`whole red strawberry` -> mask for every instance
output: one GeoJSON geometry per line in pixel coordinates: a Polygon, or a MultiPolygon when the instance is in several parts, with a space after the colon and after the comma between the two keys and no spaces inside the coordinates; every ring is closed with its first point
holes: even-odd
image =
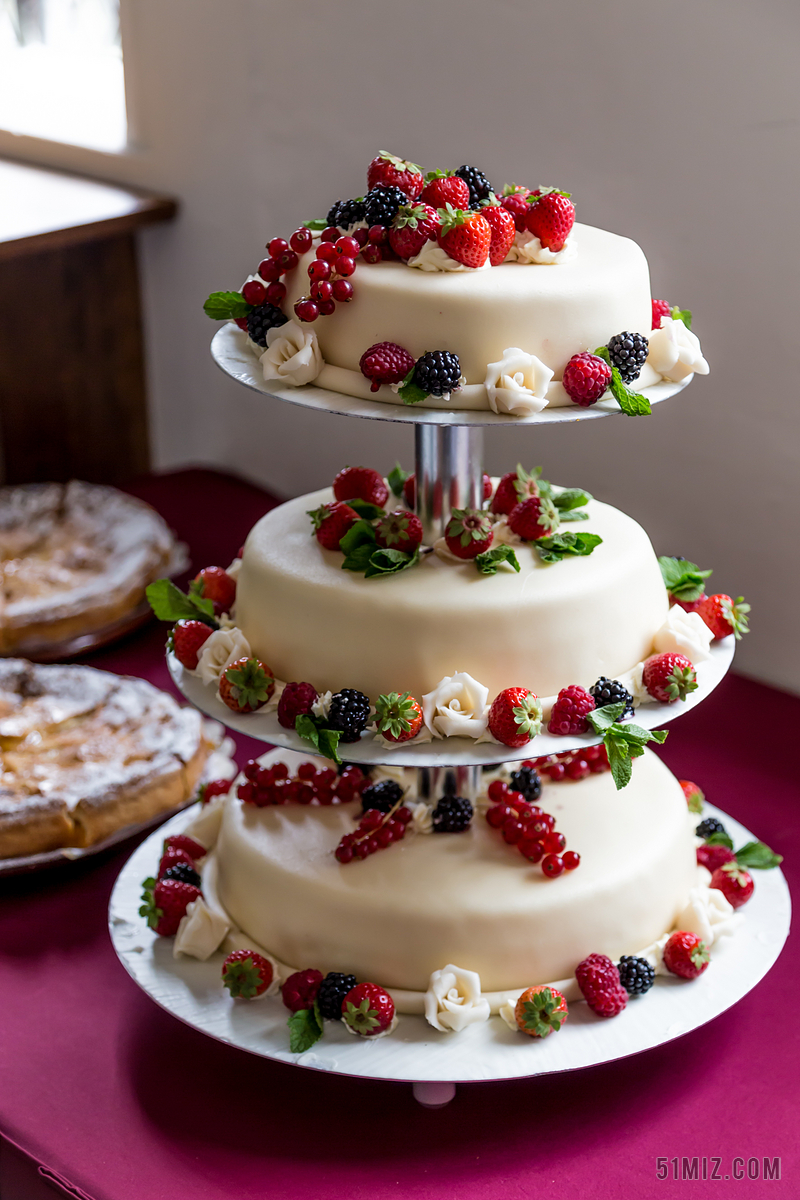
{"type": "Polygon", "coordinates": [[[512,216],[515,222],[515,230],[522,233],[526,228],[526,224],[529,208],[527,197],[531,194],[529,189],[515,185],[507,185],[499,202],[512,216]]]}
{"type": "Polygon", "coordinates": [[[656,330],[661,328],[661,322],[663,318],[671,316],[671,310],[670,306],[666,301],[657,299],[652,299],[652,329],[656,330]]]}
{"type": "Polygon", "coordinates": [[[696,858],[698,865],[705,867],[713,874],[718,869],[729,863],[735,863],[735,853],[726,846],[706,843],[696,848],[696,858]]]}
{"type": "Polygon", "coordinates": [[[415,366],[415,359],[410,353],[396,343],[382,342],[370,346],[361,357],[359,365],[361,372],[371,382],[371,391],[376,392],[381,385],[400,384],[415,366]]]}
{"type": "Polygon", "coordinates": [[[702,812],[703,805],[705,798],[703,793],[697,784],[687,780],[678,780],[683,791],[689,811],[698,814],[702,812]]]}
{"type": "Polygon", "coordinates": [[[274,674],[262,661],[255,657],[242,657],[228,666],[219,678],[219,694],[224,703],[236,713],[247,713],[255,711],[268,701],[274,690],[275,684],[274,674]]]}
{"type": "Polygon", "coordinates": [[[712,632],[714,639],[720,639],[733,634],[738,641],[744,633],[749,632],[748,623],[749,604],[745,603],[742,596],[735,601],[727,594],[714,594],[703,599],[695,609],[712,632]]]}
{"type": "Polygon", "coordinates": [[[192,885],[173,879],[165,879],[157,880],[151,877],[144,881],[143,886],[142,904],[139,909],[139,915],[145,917],[148,925],[159,936],[169,937],[175,934],[189,904],[202,895],[200,889],[192,885]]]}
{"type": "Polygon", "coordinates": [[[539,239],[542,246],[554,252],[558,252],[563,249],[565,242],[573,227],[575,218],[575,208],[569,196],[554,189],[538,196],[530,206],[526,222],[526,229],[539,239]]]}
{"type": "Polygon", "coordinates": [[[323,973],[317,970],[310,969],[296,972],[289,976],[283,984],[281,990],[283,1003],[290,1011],[295,1012],[313,1007],[319,987],[323,980],[323,973]]]}
{"type": "Polygon", "coordinates": [[[177,622],[172,631],[173,650],[180,663],[188,669],[195,669],[198,664],[199,651],[212,633],[212,628],[201,620],[183,619],[177,622]]]}
{"type": "Polygon", "coordinates": [[[396,510],[381,518],[375,528],[376,540],[379,547],[393,549],[407,553],[413,553],[422,542],[423,530],[420,520],[414,513],[403,510],[396,510]]]}
{"type": "Polygon", "coordinates": [[[709,962],[709,955],[707,947],[697,934],[686,931],[680,931],[672,934],[665,945],[663,955],[665,965],[670,972],[684,979],[695,979],[707,969],[709,962]]]}
{"type": "Polygon", "coordinates": [[[296,718],[301,715],[306,715],[310,713],[313,705],[318,697],[318,691],[308,682],[290,682],[285,687],[278,702],[277,713],[279,724],[286,728],[294,729],[296,724],[296,718]]]}
{"type": "Polygon", "coordinates": [[[578,985],[589,1007],[599,1016],[609,1018],[617,1015],[626,1007],[628,994],[622,986],[618,969],[611,959],[604,955],[595,953],[590,955],[579,964],[575,972],[578,985]]]}
{"type": "Polygon", "coordinates": [[[346,504],[338,502],[323,505],[318,509],[309,512],[318,542],[324,548],[330,550],[338,550],[340,541],[349,530],[359,519],[358,514],[346,504]]]}
{"type": "Polygon", "coordinates": [[[585,352],[573,356],[564,369],[561,383],[573,402],[583,407],[589,407],[600,399],[610,385],[612,374],[611,367],[602,359],[595,355],[585,352]]]}
{"type": "Polygon", "coordinates": [[[754,891],[754,881],[749,872],[738,867],[735,860],[722,866],[713,871],[709,886],[722,892],[734,909],[738,909],[750,899],[754,891]]]}
{"type": "MultiPolygon", "coordinates": [[[[163,849],[164,854],[167,850],[173,849],[179,850],[187,854],[191,860],[196,861],[204,857],[208,852],[204,846],[192,837],[182,834],[177,835],[172,835],[165,839],[163,849]]],[[[226,792],[230,787],[230,781],[226,781],[226,792]]]]}
{"type": "Polygon", "coordinates": [[[550,536],[558,526],[559,520],[555,507],[550,499],[539,495],[529,497],[515,506],[508,517],[509,528],[525,541],[531,541],[550,536]]]}
{"type": "Polygon", "coordinates": [[[494,700],[490,708],[488,721],[490,732],[501,743],[514,748],[518,748],[526,744],[540,732],[542,709],[536,695],[528,689],[521,687],[511,687],[503,690],[494,700]]]}
{"type": "Polygon", "coordinates": [[[449,203],[446,207],[438,210],[441,224],[437,239],[439,244],[451,258],[471,268],[481,268],[487,261],[492,235],[491,226],[481,214],[471,210],[455,209],[449,203]]]}
{"type": "Polygon", "coordinates": [[[176,847],[169,847],[165,849],[160,860],[157,872],[157,879],[163,878],[166,870],[171,867],[180,864],[186,864],[194,868],[194,859],[185,851],[176,847]]]}
{"type": "Polygon", "coordinates": [[[568,1008],[566,1000],[561,992],[547,986],[537,986],[525,989],[519,997],[514,1010],[515,1020],[520,1031],[534,1038],[543,1038],[559,1030],[568,1018],[568,1008]]]}
{"type": "Polygon", "coordinates": [[[472,509],[454,509],[446,527],[444,536],[447,546],[456,557],[466,560],[473,559],[479,554],[490,548],[493,538],[492,523],[485,513],[472,509]]]}
{"type": "Polygon", "coordinates": [[[490,202],[481,207],[480,212],[491,228],[491,238],[489,252],[489,261],[492,266],[497,266],[504,262],[513,243],[516,232],[516,228],[513,215],[509,212],[499,203],[490,202]]]}
{"type": "Polygon", "coordinates": [[[399,158],[382,150],[369,164],[367,174],[367,191],[378,185],[399,187],[412,200],[416,199],[422,190],[424,182],[421,168],[413,163],[399,158]]]}
{"type": "Polygon", "coordinates": [[[203,597],[213,601],[215,614],[219,615],[224,612],[230,612],[236,598],[236,582],[225,570],[219,567],[213,566],[202,569],[195,578],[194,583],[203,597]]]}
{"type": "Polygon", "coordinates": [[[522,501],[532,496],[539,496],[539,491],[536,472],[527,472],[518,464],[516,471],[507,473],[501,477],[491,503],[491,511],[497,515],[508,515],[522,501]]]}
{"type": "Polygon", "coordinates": [[[252,999],[264,994],[272,982],[274,973],[272,965],[269,960],[252,950],[242,949],[233,952],[227,956],[222,965],[222,983],[229,991],[232,998],[252,999]]]}
{"type": "Polygon", "coordinates": [[[469,185],[461,177],[439,171],[429,173],[426,177],[426,183],[421,193],[420,199],[435,209],[445,208],[449,204],[455,209],[465,209],[469,207],[470,199],[469,185]]]}
{"type": "Polygon", "coordinates": [[[416,737],[422,727],[423,715],[422,708],[416,699],[407,692],[402,694],[392,693],[381,695],[377,701],[375,722],[377,730],[389,741],[399,743],[408,741],[416,737]]]}
{"type": "Polygon", "coordinates": [[[374,469],[363,467],[346,467],[337,474],[333,482],[333,492],[337,501],[345,501],[353,499],[359,499],[382,508],[388,499],[389,490],[383,477],[374,469]]]}
{"type": "Polygon", "coordinates": [[[342,1005],[342,1018],[352,1032],[365,1037],[373,1037],[389,1029],[395,1017],[395,1007],[392,998],[385,989],[373,983],[368,982],[356,985],[345,995],[342,1005]]]}
{"type": "Polygon", "coordinates": [[[579,685],[573,685],[561,690],[552,708],[547,730],[554,735],[570,735],[587,732],[589,727],[586,714],[596,709],[595,701],[589,692],[579,685]]]}
{"type": "Polygon", "coordinates": [[[436,236],[440,223],[438,214],[436,209],[424,203],[415,203],[400,207],[389,232],[389,243],[399,258],[406,260],[419,254],[426,242],[436,236]]]}
{"type": "Polygon", "coordinates": [[[698,687],[695,668],[686,656],[671,652],[665,652],[651,657],[645,661],[643,672],[643,682],[646,689],[653,698],[667,704],[683,699],[698,687]]]}

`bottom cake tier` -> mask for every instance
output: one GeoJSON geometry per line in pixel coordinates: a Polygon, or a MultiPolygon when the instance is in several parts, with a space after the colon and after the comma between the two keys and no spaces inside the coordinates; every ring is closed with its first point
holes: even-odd
{"type": "Polygon", "coordinates": [[[203,867],[203,894],[245,937],[294,969],[310,967],[353,974],[391,988],[425,993],[432,973],[451,963],[479,974],[484,992],[501,992],[566,978],[589,953],[604,953],[613,959],[645,949],[671,929],[698,881],[692,816],[677,780],[656,756],[648,751],[633,764],[633,781],[619,792],[608,772],[575,782],[545,783],[538,804],[553,815],[570,848],[581,855],[580,867],[549,879],[484,819],[488,801],[479,799],[471,826],[461,833],[414,833],[363,860],[339,863],[333,853],[342,836],[355,830],[362,809],[359,800],[331,807],[291,805],[264,808],[242,803],[233,793],[220,803],[219,833],[203,867]]]}

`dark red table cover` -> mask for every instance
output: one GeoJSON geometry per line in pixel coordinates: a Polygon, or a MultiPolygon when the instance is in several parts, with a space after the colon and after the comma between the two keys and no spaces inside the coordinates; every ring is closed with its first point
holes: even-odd
{"type": "MultiPolygon", "coordinates": [[[[130,843],[106,856],[0,884],[0,1132],[45,1166],[43,1177],[64,1194],[107,1200],[220,1200],[271,1197],[383,1200],[390,1197],[483,1200],[544,1195],[595,1198],[800,1194],[797,1112],[800,1046],[796,1032],[800,975],[791,942],[770,975],[740,1003],[710,1024],[663,1047],[602,1067],[530,1080],[459,1086],[455,1101],[440,1111],[425,1110],[413,1100],[410,1086],[329,1076],[269,1062],[214,1042],[160,1011],[133,983],[116,958],[107,934],[107,901],[116,876],[132,848],[130,843]],[[720,1181],[702,1181],[703,1160],[719,1159],[720,1181]],[[780,1159],[780,1180],[764,1179],[764,1160],[780,1159]],[[658,1180],[658,1159],[666,1160],[667,1180],[658,1180]]],[[[789,883],[798,873],[798,738],[800,699],[733,675],[700,708],[673,725],[662,755],[677,775],[698,781],[710,798],[783,853],[789,883]]],[[[153,503],[191,547],[194,566],[229,562],[252,524],[273,502],[260,489],[212,472],[196,470],[145,479],[130,490],[153,503]]],[[[154,625],[85,660],[99,667],[143,676],[169,689],[163,660],[164,629],[154,625]]],[[[239,738],[242,758],[261,745],[239,738]]]]}

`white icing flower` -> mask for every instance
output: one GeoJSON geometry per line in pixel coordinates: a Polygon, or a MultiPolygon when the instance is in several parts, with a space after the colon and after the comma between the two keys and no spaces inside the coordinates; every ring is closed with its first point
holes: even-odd
{"type": "Polygon", "coordinates": [[[706,660],[710,657],[709,648],[713,639],[712,632],[697,612],[687,612],[676,603],[670,608],[668,616],[664,624],[655,635],[654,642],[655,651],[661,653],[665,652],[678,653],[685,655],[693,665],[706,660]]]}
{"type": "Polygon", "coordinates": [[[233,560],[226,570],[226,572],[234,581],[238,581],[242,560],[238,557],[233,560]]]}
{"type": "Polygon", "coordinates": [[[229,628],[215,630],[205,642],[198,657],[197,673],[205,684],[216,683],[224,670],[239,658],[251,656],[250,645],[240,629],[234,626],[229,628]]]}
{"type": "Polygon", "coordinates": [[[291,320],[282,325],[271,329],[267,332],[267,347],[260,359],[265,380],[276,379],[294,386],[300,386],[312,382],[319,374],[324,364],[319,348],[317,334],[312,330],[303,327],[297,322],[291,320]]]}
{"type": "Polygon", "coordinates": [[[675,924],[675,928],[695,933],[709,947],[719,938],[733,933],[743,920],[743,914],[736,913],[733,907],[720,890],[703,886],[691,888],[685,908],[678,915],[675,924]]]}
{"type": "Polygon", "coordinates": [[[634,707],[649,703],[655,703],[655,699],[649,694],[643,680],[644,662],[639,662],[631,671],[618,675],[618,681],[623,684],[633,698],[634,707]]]}
{"type": "Polygon", "coordinates": [[[493,533],[493,544],[506,544],[512,546],[523,545],[523,539],[518,535],[512,531],[509,525],[507,516],[503,516],[496,522],[492,525],[493,533]]]}
{"type": "Polygon", "coordinates": [[[486,1021],[490,1014],[489,1002],[482,996],[480,978],[478,974],[450,964],[441,970],[433,972],[425,998],[425,1015],[428,1022],[438,1030],[459,1032],[471,1024],[486,1021]]]}
{"type": "Polygon", "coordinates": [[[574,234],[569,235],[560,251],[555,252],[543,246],[539,238],[530,232],[518,230],[504,262],[516,262],[543,265],[559,265],[569,261],[577,255],[577,247],[574,234]]]}
{"type": "Polygon", "coordinates": [[[496,413],[510,413],[525,415],[541,411],[547,404],[547,388],[553,376],[554,372],[537,358],[516,347],[504,349],[502,359],[498,362],[488,364],[484,383],[492,410],[496,413]]]}
{"type": "MultiPolygon", "coordinates": [[[[224,795],[217,795],[208,803],[199,807],[196,815],[185,829],[184,833],[198,842],[209,851],[214,845],[218,836],[223,814],[224,795]]],[[[231,789],[234,784],[234,780],[230,779],[231,789]]]]}
{"type": "Polygon", "coordinates": [[[649,336],[649,348],[647,362],[651,367],[666,379],[676,382],[681,380],[692,373],[709,374],[709,365],[703,356],[699,340],[693,332],[689,330],[682,320],[663,316],[660,329],[652,331],[649,336]]]}
{"type": "Polygon", "coordinates": [[[406,265],[428,272],[462,272],[486,269],[490,267],[488,256],[485,262],[478,268],[470,267],[454,259],[434,240],[428,240],[419,253],[408,260],[406,265]]]}
{"type": "Polygon", "coordinates": [[[312,705],[312,714],[318,718],[324,720],[328,715],[330,708],[333,693],[329,690],[318,696],[312,705]]]}
{"type": "Polygon", "coordinates": [[[411,830],[415,833],[426,835],[432,833],[433,829],[432,814],[433,810],[429,805],[421,801],[416,803],[406,803],[413,815],[410,824],[411,830]]]}
{"type": "Polygon", "coordinates": [[[188,905],[184,916],[181,920],[174,940],[173,953],[176,959],[182,954],[205,961],[218,949],[230,927],[229,923],[220,913],[212,911],[206,904],[203,898],[199,897],[188,905]]]}
{"type": "Polygon", "coordinates": [[[515,1014],[516,1008],[516,1002],[507,999],[500,1007],[498,1011],[499,1015],[509,1028],[515,1032],[519,1032],[515,1014]]]}
{"type": "Polygon", "coordinates": [[[433,691],[422,697],[423,715],[426,726],[435,737],[457,736],[479,738],[486,731],[488,724],[488,689],[466,673],[457,673],[452,676],[443,678],[433,691]]]}

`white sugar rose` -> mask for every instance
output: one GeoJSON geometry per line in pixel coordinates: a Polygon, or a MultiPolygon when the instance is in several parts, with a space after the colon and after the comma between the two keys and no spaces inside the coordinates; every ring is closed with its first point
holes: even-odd
{"type": "Polygon", "coordinates": [[[663,317],[660,329],[652,331],[649,337],[649,348],[647,362],[651,367],[666,379],[676,382],[695,372],[704,375],[709,374],[709,365],[703,356],[699,340],[695,334],[679,319],[663,317]]]}
{"type": "Polygon", "coordinates": [[[450,964],[441,970],[433,972],[425,998],[425,1015],[428,1022],[439,1031],[461,1031],[469,1025],[487,1020],[490,1014],[490,1006],[488,1000],[482,996],[480,978],[478,974],[450,964]]]}
{"type": "Polygon", "coordinates": [[[654,640],[654,650],[659,653],[666,652],[684,654],[693,665],[706,660],[710,657],[709,650],[714,635],[697,612],[688,613],[676,603],[671,607],[666,621],[656,634],[654,640]]]}
{"type": "Polygon", "coordinates": [[[488,726],[489,690],[466,673],[457,673],[452,676],[443,678],[434,690],[422,697],[423,715],[426,726],[435,737],[457,736],[479,738],[486,732],[488,726]]]}
{"type": "Polygon", "coordinates": [[[543,246],[540,239],[528,230],[517,232],[504,262],[516,262],[540,265],[559,265],[574,258],[577,252],[577,248],[574,234],[570,234],[565,241],[564,245],[560,251],[555,252],[543,246]]]}
{"type": "Polygon", "coordinates": [[[267,348],[260,358],[265,380],[275,379],[294,386],[308,384],[317,378],[324,364],[315,332],[303,327],[295,321],[289,321],[282,325],[271,329],[267,332],[267,348]]]}
{"type": "Polygon", "coordinates": [[[174,943],[173,952],[175,959],[183,954],[205,961],[218,949],[229,929],[229,923],[220,913],[210,910],[201,896],[188,905],[184,916],[180,921],[174,943]]]}
{"type": "Polygon", "coordinates": [[[709,947],[719,938],[733,933],[744,920],[743,914],[737,914],[730,903],[719,889],[706,887],[695,887],[690,890],[686,906],[678,915],[675,925],[677,929],[684,930],[694,933],[709,947]]]}
{"type": "Polygon", "coordinates": [[[554,373],[535,356],[515,347],[504,349],[502,359],[498,362],[488,364],[484,383],[492,411],[496,413],[510,413],[524,416],[541,411],[547,404],[547,389],[554,373]]]}
{"type": "Polygon", "coordinates": [[[251,657],[251,647],[239,627],[233,627],[215,630],[205,642],[199,655],[196,672],[205,684],[217,683],[221,674],[230,664],[243,657],[251,657]]]}

